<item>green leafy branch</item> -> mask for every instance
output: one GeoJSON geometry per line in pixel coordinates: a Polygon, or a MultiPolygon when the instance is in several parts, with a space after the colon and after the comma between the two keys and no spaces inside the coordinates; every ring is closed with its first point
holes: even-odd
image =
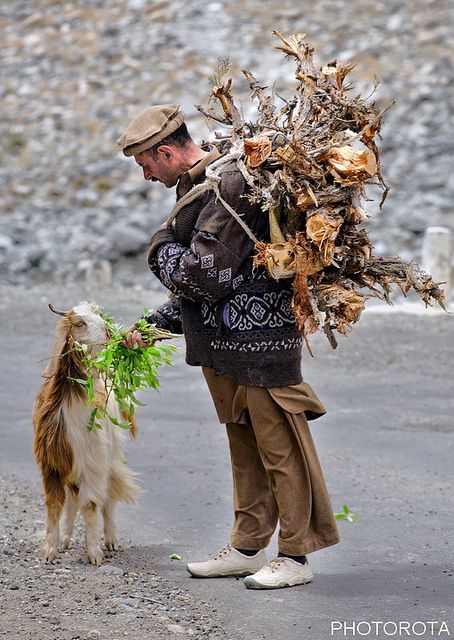
{"type": "Polygon", "coordinates": [[[159,389],[158,368],[164,364],[172,365],[171,355],[177,350],[175,346],[158,344],[156,340],[172,338],[176,336],[153,325],[148,325],[144,318],[134,326],[149,346],[142,348],[136,344],[131,349],[124,344],[126,328],[116,323],[110,315],[99,309],[99,313],[104,320],[109,338],[100,352],[93,354],[87,345],[75,342],[75,346],[81,353],[83,363],[89,373],[87,379],[73,379],[83,387],[87,398],[87,405],[95,405],[89,416],[88,429],[102,428],[100,421],[105,415],[115,425],[124,429],[130,429],[133,425],[133,419],[137,405],[143,405],[137,397],[137,392],[148,388],[159,389]],[[112,392],[125,419],[121,421],[108,410],[109,400],[112,392]],[[102,404],[96,394],[95,379],[102,380],[104,387],[104,396],[102,404]]]}
{"type": "Polygon", "coordinates": [[[351,511],[349,507],[345,504],[343,505],[342,506],[343,511],[339,513],[335,513],[334,516],[336,520],[346,520],[350,522],[354,522],[359,520],[359,516],[355,513],[351,511]]]}

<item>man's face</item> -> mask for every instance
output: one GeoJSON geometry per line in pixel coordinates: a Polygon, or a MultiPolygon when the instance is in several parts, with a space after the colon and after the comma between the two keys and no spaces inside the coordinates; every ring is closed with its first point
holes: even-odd
{"type": "Polygon", "coordinates": [[[181,172],[177,166],[176,158],[171,147],[158,147],[156,158],[147,151],[142,152],[134,156],[136,163],[142,167],[144,179],[147,180],[158,181],[162,183],[168,188],[173,187],[179,179],[181,172]]]}

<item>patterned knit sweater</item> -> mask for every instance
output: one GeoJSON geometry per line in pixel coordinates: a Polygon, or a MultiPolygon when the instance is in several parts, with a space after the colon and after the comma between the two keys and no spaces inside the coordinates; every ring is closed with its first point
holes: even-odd
{"type": "MultiPolygon", "coordinates": [[[[253,242],[239,224],[216,198],[211,190],[180,210],[173,228],[161,228],[152,236],[149,254],[149,264],[152,271],[171,292],[171,298],[146,319],[175,332],[183,332],[186,340],[186,362],[190,365],[208,367],[240,384],[264,387],[276,387],[298,384],[301,380],[301,353],[302,339],[296,327],[291,309],[292,288],[290,280],[272,280],[263,268],[252,271],[253,242]]],[[[251,204],[246,196],[249,187],[233,161],[221,169],[220,195],[239,214],[259,239],[269,240],[268,216],[262,212],[258,205],[251,204]]],[[[193,176],[193,185],[202,182],[205,176],[203,169],[199,175],[193,176]]]]}

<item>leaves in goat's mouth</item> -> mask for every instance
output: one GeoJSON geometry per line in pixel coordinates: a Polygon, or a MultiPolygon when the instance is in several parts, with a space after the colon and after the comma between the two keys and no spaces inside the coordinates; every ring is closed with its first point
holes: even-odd
{"type": "Polygon", "coordinates": [[[101,421],[105,416],[114,424],[123,429],[132,429],[136,406],[144,405],[137,397],[138,391],[150,388],[159,389],[158,368],[164,364],[172,364],[171,356],[176,350],[176,346],[158,344],[154,341],[178,336],[149,324],[143,319],[137,323],[136,328],[141,334],[145,342],[150,343],[150,347],[142,348],[136,345],[131,349],[124,344],[125,328],[115,322],[110,315],[99,308],[98,312],[105,322],[108,338],[102,349],[96,354],[91,354],[86,344],[75,342],[75,348],[80,351],[82,362],[90,374],[85,380],[77,378],[72,380],[82,386],[86,394],[87,404],[93,407],[86,427],[90,430],[102,427],[101,421]],[[109,402],[113,396],[117,400],[122,419],[112,413],[112,406],[109,402]],[[102,384],[94,384],[97,379],[102,384]]]}

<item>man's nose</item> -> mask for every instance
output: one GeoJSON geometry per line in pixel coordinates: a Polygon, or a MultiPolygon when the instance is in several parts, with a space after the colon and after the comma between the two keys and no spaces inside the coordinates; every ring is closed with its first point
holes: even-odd
{"type": "Polygon", "coordinates": [[[150,180],[152,177],[152,173],[148,167],[143,167],[143,171],[144,179],[146,180],[150,180]]]}

